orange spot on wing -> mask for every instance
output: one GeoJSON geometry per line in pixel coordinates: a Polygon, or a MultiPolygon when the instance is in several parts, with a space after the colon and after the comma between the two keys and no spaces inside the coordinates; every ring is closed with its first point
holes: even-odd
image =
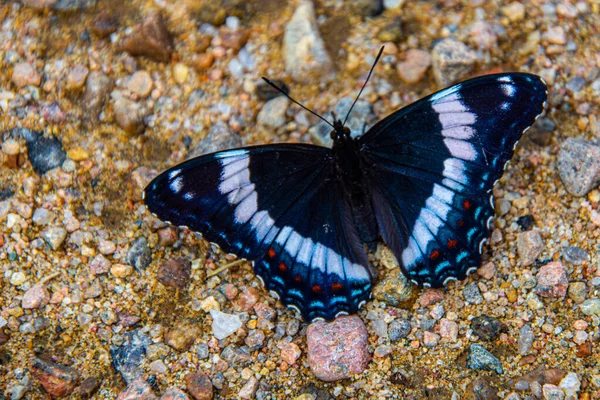
{"type": "Polygon", "coordinates": [[[436,249],[437,250],[433,250],[430,255],[430,259],[433,260],[437,259],[440,255],[440,252],[436,249]]]}
{"type": "Polygon", "coordinates": [[[337,282],[333,282],[331,285],[332,289],[336,292],[338,292],[342,290],[343,289],[343,285],[341,283],[337,282]]]}
{"type": "Polygon", "coordinates": [[[312,292],[315,294],[321,294],[322,290],[321,286],[317,285],[314,285],[312,288],[312,292]]]}
{"type": "Polygon", "coordinates": [[[279,267],[278,267],[281,272],[286,272],[288,268],[287,267],[283,262],[279,264],[279,267]]]}
{"type": "Polygon", "coordinates": [[[273,258],[276,256],[276,253],[274,249],[272,248],[271,247],[268,251],[268,257],[272,259],[273,258]]]}
{"type": "Polygon", "coordinates": [[[302,277],[298,275],[293,278],[296,283],[301,283],[302,281],[302,277]]]}
{"type": "Polygon", "coordinates": [[[465,210],[469,210],[470,209],[472,205],[470,201],[468,200],[464,200],[463,202],[463,206],[465,210]]]}
{"type": "Polygon", "coordinates": [[[452,249],[457,247],[457,240],[455,239],[449,239],[447,243],[448,248],[452,249]]]}
{"type": "Polygon", "coordinates": [[[458,220],[457,222],[457,226],[459,227],[463,227],[464,225],[464,220],[460,219],[462,220],[458,220]]]}

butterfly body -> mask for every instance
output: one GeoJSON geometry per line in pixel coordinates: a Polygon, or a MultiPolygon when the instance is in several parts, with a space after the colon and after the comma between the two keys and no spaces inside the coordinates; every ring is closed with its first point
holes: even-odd
{"type": "Polygon", "coordinates": [[[253,261],[254,270],[268,289],[284,303],[299,310],[307,320],[331,319],[340,314],[354,313],[370,296],[376,273],[369,265],[365,245],[372,249],[380,239],[393,251],[404,274],[415,283],[438,288],[450,280],[461,279],[480,264],[482,247],[487,238],[493,213],[492,188],[501,175],[521,135],[542,112],[546,97],[546,85],[535,75],[513,73],[485,76],[469,80],[429,96],[386,117],[357,139],[352,138],[348,129],[338,120],[333,121],[333,148],[298,144],[277,144],[222,151],[192,159],[170,169],[155,178],[145,190],[146,205],[159,218],[203,233],[206,239],[219,245],[226,251],[253,261]]]}

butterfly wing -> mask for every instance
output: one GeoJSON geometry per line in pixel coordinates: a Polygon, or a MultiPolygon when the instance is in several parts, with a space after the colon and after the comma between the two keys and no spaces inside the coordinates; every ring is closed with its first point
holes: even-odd
{"type": "Polygon", "coordinates": [[[471,268],[479,266],[482,247],[487,237],[493,213],[492,187],[500,177],[523,132],[528,129],[542,112],[546,98],[546,86],[538,76],[521,73],[484,76],[466,81],[429,96],[398,111],[381,121],[360,138],[361,154],[364,163],[378,225],[383,239],[395,254],[405,274],[418,283],[438,287],[452,279],[463,279],[471,268]]]}
{"type": "Polygon", "coordinates": [[[267,288],[275,292],[284,304],[296,307],[308,321],[318,318],[331,319],[340,312],[353,313],[370,294],[371,278],[366,256],[350,217],[345,197],[334,176],[331,151],[324,147],[294,144],[260,146],[224,151],[203,156],[187,161],[159,175],[145,188],[145,201],[149,209],[161,219],[202,233],[206,239],[219,245],[226,251],[254,261],[254,269],[267,288]]]}

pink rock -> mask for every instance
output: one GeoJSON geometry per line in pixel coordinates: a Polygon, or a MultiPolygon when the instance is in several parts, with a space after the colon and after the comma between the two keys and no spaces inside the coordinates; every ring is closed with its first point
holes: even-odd
{"type": "Polygon", "coordinates": [[[423,334],[423,343],[426,347],[431,348],[435,347],[438,343],[441,336],[437,334],[429,331],[425,331],[423,334]]]}
{"type": "Polygon", "coordinates": [[[151,387],[145,380],[141,379],[137,379],[130,383],[126,389],[122,392],[121,392],[117,398],[117,400],[159,400],[152,391],[151,387]]]}
{"type": "Polygon", "coordinates": [[[47,289],[45,285],[41,284],[36,284],[26,291],[23,297],[22,302],[22,307],[26,309],[36,309],[41,308],[48,304],[50,300],[50,296],[47,289]]]}
{"type": "Polygon", "coordinates": [[[189,396],[184,392],[180,389],[176,387],[169,387],[160,398],[162,400],[189,400],[189,396]]]}
{"type": "Polygon", "coordinates": [[[459,327],[457,323],[444,318],[440,322],[440,336],[448,339],[453,342],[457,340],[459,327]]]}
{"type": "Polygon", "coordinates": [[[324,381],[334,381],[348,378],[355,374],[362,373],[366,368],[371,357],[368,351],[368,332],[362,320],[357,316],[341,316],[329,324],[321,321],[313,323],[307,329],[308,362],[313,373],[320,379],[324,381]]]}
{"type": "Polygon", "coordinates": [[[237,303],[240,308],[247,311],[251,309],[258,301],[260,298],[260,294],[257,288],[251,287],[247,287],[242,290],[237,300],[237,303]]]}
{"type": "Polygon", "coordinates": [[[301,350],[297,344],[289,342],[291,343],[285,343],[281,349],[281,359],[290,365],[294,364],[301,354],[301,350]]]}
{"type": "Polygon", "coordinates": [[[79,380],[79,374],[76,369],[55,363],[48,358],[35,356],[31,358],[31,369],[34,379],[41,384],[48,393],[54,397],[65,397],[72,393],[76,386],[79,380]]]}
{"type": "Polygon", "coordinates": [[[397,69],[399,76],[405,83],[412,84],[416,83],[423,79],[427,70],[431,65],[431,55],[426,51],[415,49],[406,50],[405,61],[401,62],[397,65],[397,69]]]}
{"type": "Polygon", "coordinates": [[[566,271],[561,263],[557,261],[551,262],[541,267],[536,276],[537,281],[536,292],[539,296],[550,298],[562,298],[566,295],[569,283],[566,271]]]}
{"type": "Polygon", "coordinates": [[[426,307],[432,304],[434,304],[442,300],[443,300],[443,289],[425,289],[422,293],[418,300],[422,307],[426,307]]]}

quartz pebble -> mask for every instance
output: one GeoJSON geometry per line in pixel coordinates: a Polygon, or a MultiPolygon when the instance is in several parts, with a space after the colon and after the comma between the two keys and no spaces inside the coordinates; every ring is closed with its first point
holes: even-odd
{"type": "Polygon", "coordinates": [[[432,54],[432,61],[433,73],[436,81],[440,86],[444,87],[466,77],[470,72],[474,66],[476,59],[472,51],[463,43],[455,39],[449,38],[440,40],[434,47],[432,54]]]}
{"type": "Polygon", "coordinates": [[[576,196],[583,196],[600,183],[600,146],[590,143],[581,141],[577,139],[569,138],[562,145],[558,155],[557,164],[559,175],[568,192],[576,196]]]}
{"type": "Polygon", "coordinates": [[[227,314],[217,310],[211,310],[210,313],[213,320],[212,324],[212,328],[213,334],[219,341],[229,336],[234,333],[242,326],[242,322],[237,315],[227,314]]]}

